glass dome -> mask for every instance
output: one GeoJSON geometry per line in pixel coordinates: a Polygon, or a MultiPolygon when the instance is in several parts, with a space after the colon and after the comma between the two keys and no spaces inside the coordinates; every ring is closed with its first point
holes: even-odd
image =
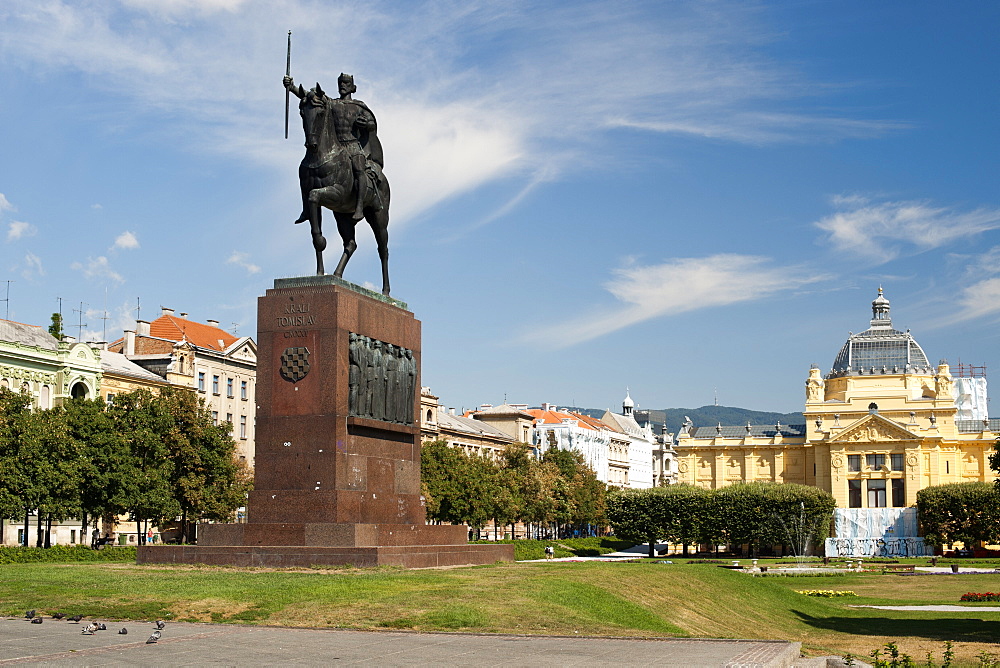
{"type": "Polygon", "coordinates": [[[884,296],[880,286],[877,297],[872,303],[873,316],[870,329],[858,334],[851,334],[835,359],[831,373],[826,377],[830,378],[848,375],[876,375],[910,373],[932,373],[932,368],[925,353],[909,332],[902,332],[892,328],[889,312],[889,302],[884,296]]]}

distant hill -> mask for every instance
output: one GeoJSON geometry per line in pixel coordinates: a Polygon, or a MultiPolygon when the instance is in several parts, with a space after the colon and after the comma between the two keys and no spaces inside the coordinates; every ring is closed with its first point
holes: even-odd
{"type": "MultiPolygon", "coordinates": [[[[734,407],[709,405],[698,408],[649,409],[650,419],[654,426],[654,433],[658,433],[666,422],[668,431],[675,434],[679,432],[685,416],[690,417],[695,426],[714,426],[720,423],[725,426],[742,426],[749,422],[754,425],[773,425],[778,421],[785,425],[804,424],[804,418],[801,412],[789,413],[766,412],[734,407]]],[[[600,418],[604,413],[605,409],[571,408],[569,410],[600,418]]]]}

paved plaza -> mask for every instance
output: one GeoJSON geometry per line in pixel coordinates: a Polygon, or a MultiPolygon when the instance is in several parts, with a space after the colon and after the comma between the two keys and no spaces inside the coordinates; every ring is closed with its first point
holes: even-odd
{"type": "Polygon", "coordinates": [[[0,665],[93,666],[223,666],[275,665],[448,666],[571,666],[594,665],[704,667],[732,666],[777,668],[791,666],[799,654],[799,643],[764,641],[668,639],[648,640],[395,632],[367,632],[325,629],[297,629],[228,625],[168,623],[157,644],[145,644],[154,627],[150,622],[107,623],[108,629],[91,635],[80,635],[85,625],[47,619],[41,624],[31,624],[22,618],[0,618],[0,665]],[[126,636],[117,633],[124,625],[130,631],[126,636]]]}

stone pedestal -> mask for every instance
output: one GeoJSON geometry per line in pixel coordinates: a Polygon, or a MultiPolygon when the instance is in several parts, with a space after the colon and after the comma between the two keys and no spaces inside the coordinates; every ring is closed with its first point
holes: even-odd
{"type": "Polygon", "coordinates": [[[138,563],[201,563],[252,566],[296,566],[348,564],[367,566],[389,564],[416,567],[489,563],[514,560],[511,545],[468,545],[466,526],[425,526],[425,510],[420,492],[420,439],[419,416],[420,323],[402,303],[330,276],[277,279],[274,288],[259,299],[255,483],[249,499],[247,523],[202,525],[197,546],[140,546],[138,563]]]}

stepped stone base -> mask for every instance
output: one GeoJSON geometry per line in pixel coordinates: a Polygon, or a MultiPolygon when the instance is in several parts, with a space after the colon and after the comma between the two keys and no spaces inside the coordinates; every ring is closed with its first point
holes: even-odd
{"type": "Polygon", "coordinates": [[[414,568],[492,564],[499,561],[513,561],[513,545],[464,544],[460,545],[417,545],[362,547],[280,546],[192,546],[176,545],[140,546],[137,551],[137,564],[188,564],[227,565],[241,567],[273,567],[278,568],[349,565],[360,567],[374,567],[387,565],[414,568]]]}

